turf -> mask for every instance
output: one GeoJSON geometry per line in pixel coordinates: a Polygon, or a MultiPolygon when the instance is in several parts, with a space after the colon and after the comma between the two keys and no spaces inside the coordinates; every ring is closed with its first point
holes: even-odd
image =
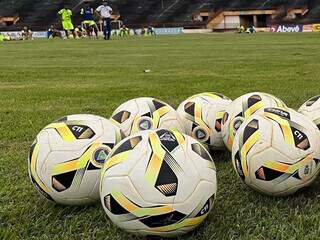
{"type": "MultiPolygon", "coordinates": [[[[75,113],[91,113],[108,117],[117,106],[128,99],[141,96],[150,96],[159,98],[175,106],[190,95],[206,91],[217,91],[234,98],[251,91],[265,91],[280,97],[291,107],[296,108],[311,96],[319,94],[320,84],[320,75],[319,34],[263,34],[247,35],[225,34],[171,36],[151,38],[139,38],[117,39],[108,42],[93,40],[48,41],[44,40],[0,43],[0,169],[0,238],[17,239],[134,239],[112,225],[99,205],[88,207],[65,207],[56,205],[43,199],[30,183],[27,172],[27,158],[29,147],[36,135],[45,125],[62,116],[75,113]],[[150,69],[151,73],[143,73],[144,69],[150,69]]],[[[276,198],[263,196],[245,187],[239,180],[233,170],[228,153],[213,155],[218,169],[218,193],[214,208],[206,222],[188,237],[196,240],[221,239],[320,239],[320,184],[319,180],[307,190],[290,197],[276,198]]]]}

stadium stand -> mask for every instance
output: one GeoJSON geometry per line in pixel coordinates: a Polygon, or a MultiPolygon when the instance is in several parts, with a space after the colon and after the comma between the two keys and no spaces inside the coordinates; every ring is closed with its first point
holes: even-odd
{"type": "MultiPolygon", "coordinates": [[[[316,0],[265,0],[261,1],[245,0],[116,0],[109,0],[115,11],[120,10],[123,22],[127,25],[132,26],[142,26],[148,24],[168,26],[173,25],[177,26],[204,27],[207,25],[192,21],[193,15],[198,12],[202,12],[206,11],[210,13],[206,21],[210,21],[214,17],[223,10],[243,10],[254,9],[258,10],[269,9],[277,9],[277,16],[274,20],[281,22],[290,20],[286,18],[290,9],[293,11],[297,8],[301,9],[305,6],[308,10],[303,17],[298,17],[295,22],[299,21],[303,23],[316,22],[320,22],[320,7],[316,0]]],[[[16,27],[20,27],[24,25],[28,25],[34,29],[46,27],[53,23],[57,22],[57,18],[56,14],[58,10],[63,4],[63,0],[0,0],[0,16],[17,16],[21,19],[17,23],[16,27]]],[[[78,12],[77,6],[82,2],[77,0],[70,0],[66,2],[75,9],[74,13],[78,12]]],[[[94,6],[98,5],[100,1],[93,1],[94,6]]],[[[75,14],[75,18],[80,18],[78,14],[75,14]]],[[[15,28],[11,26],[6,28],[15,28]]]]}

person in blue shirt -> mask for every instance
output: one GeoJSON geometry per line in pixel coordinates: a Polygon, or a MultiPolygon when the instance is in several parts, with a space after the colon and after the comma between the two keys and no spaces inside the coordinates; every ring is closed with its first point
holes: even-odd
{"type": "Polygon", "coordinates": [[[97,25],[94,20],[94,15],[93,17],[94,12],[93,8],[90,7],[90,3],[87,1],[85,2],[84,3],[84,7],[82,8],[80,13],[83,19],[82,24],[86,31],[88,36],[91,37],[93,34],[92,35],[93,31],[98,39],[98,29],[97,25]]]}
{"type": "Polygon", "coordinates": [[[60,31],[53,25],[51,25],[47,32],[47,37],[48,39],[52,39],[57,37],[62,39],[62,35],[60,31]]]}

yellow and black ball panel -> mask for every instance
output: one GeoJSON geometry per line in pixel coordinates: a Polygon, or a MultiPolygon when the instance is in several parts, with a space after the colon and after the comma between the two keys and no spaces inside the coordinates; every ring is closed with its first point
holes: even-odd
{"type": "Polygon", "coordinates": [[[131,114],[129,111],[122,110],[124,111],[121,111],[112,116],[111,119],[112,119],[118,123],[121,124],[130,118],[131,114]]]}
{"type": "Polygon", "coordinates": [[[306,157],[299,160],[296,164],[289,164],[273,162],[271,161],[260,167],[255,173],[255,177],[260,180],[265,181],[274,181],[274,180],[280,183],[286,180],[291,177],[301,181],[304,177],[304,175],[308,175],[311,171],[312,168],[317,167],[319,163],[319,159],[313,158],[309,156],[306,157]],[[308,163],[309,161],[309,164],[305,164],[308,163]]]}
{"type": "Polygon", "coordinates": [[[307,136],[304,132],[306,132],[306,129],[298,124],[292,121],[291,120],[290,114],[289,112],[279,108],[268,108],[264,110],[264,114],[265,116],[278,124],[282,132],[283,137],[285,142],[289,144],[293,144],[298,148],[299,148],[303,150],[307,150],[310,148],[310,144],[309,140],[307,136]]]}
{"type": "MultiPolygon", "coordinates": [[[[129,137],[121,141],[119,144],[114,147],[113,151],[109,154],[108,158],[107,158],[103,168],[102,173],[103,174],[108,170],[113,167],[126,161],[127,161],[130,156],[130,154],[135,147],[142,141],[142,136],[138,135],[136,136],[129,137]]],[[[110,173],[110,172],[111,171],[107,172],[110,173]]]]}
{"type": "Polygon", "coordinates": [[[52,179],[52,186],[57,192],[61,192],[66,190],[70,187],[72,183],[74,178],[77,171],[78,170],[74,170],[74,171],[67,172],[53,176],[52,179]]]}
{"type": "MultiPolygon", "coordinates": [[[[174,133],[167,130],[162,129],[157,131],[149,137],[149,142],[151,150],[152,149],[149,161],[145,171],[145,178],[150,182],[154,183],[154,187],[167,197],[171,196],[175,196],[178,186],[178,179],[175,172],[183,171],[179,165],[170,153],[180,146],[179,142],[174,133]],[[161,160],[159,163],[159,158],[163,158],[161,160]]],[[[181,135],[182,142],[184,137],[181,135]]]]}
{"type": "Polygon", "coordinates": [[[52,169],[52,188],[58,192],[62,192],[68,189],[73,185],[75,189],[79,188],[81,183],[86,172],[95,171],[100,171],[104,163],[107,158],[110,151],[111,151],[110,147],[99,143],[95,143],[90,146],[83,152],[81,156],[75,159],[68,160],[58,164],[55,164],[52,169]]]}
{"type": "Polygon", "coordinates": [[[195,116],[195,107],[196,103],[192,102],[187,102],[184,106],[184,111],[188,114],[193,117],[195,116]]]}
{"type": "Polygon", "coordinates": [[[141,136],[138,136],[130,138],[118,145],[112,153],[112,154],[109,159],[109,160],[113,157],[119,154],[124,152],[131,151],[142,139],[142,137],[141,136]]]}
{"type": "Polygon", "coordinates": [[[256,94],[251,96],[244,102],[243,107],[243,112],[245,112],[249,109],[251,110],[250,113],[251,114],[252,114],[258,109],[262,107],[263,107],[262,98],[260,95],[256,94]]]}
{"type": "Polygon", "coordinates": [[[156,111],[162,108],[167,108],[167,104],[163,102],[162,102],[159,100],[153,99],[149,104],[150,111],[151,115],[156,111]]]}
{"type": "Polygon", "coordinates": [[[193,228],[200,224],[203,219],[210,211],[212,209],[215,198],[215,193],[209,199],[205,199],[188,214],[183,213],[177,210],[174,210],[173,205],[165,205],[141,206],[130,199],[121,192],[117,191],[112,192],[103,197],[103,203],[105,207],[109,212],[127,222],[134,221],[138,221],[142,223],[146,226],[149,231],[154,231],[155,234],[170,233],[171,231],[175,231],[189,227],[193,228]]]}
{"type": "Polygon", "coordinates": [[[195,143],[191,144],[191,146],[192,150],[198,154],[202,158],[208,161],[213,162],[213,160],[209,153],[207,151],[204,147],[204,146],[199,143],[195,143]]]}
{"type": "MultiPolygon", "coordinates": [[[[175,150],[180,145],[176,137],[172,132],[167,130],[162,129],[157,131],[156,132],[160,140],[162,147],[164,147],[167,151],[171,152],[175,150]]],[[[185,138],[182,136],[181,134],[181,138],[185,138]]]]}
{"type": "Polygon", "coordinates": [[[95,136],[95,132],[88,126],[84,125],[79,122],[75,122],[71,121],[69,122],[53,123],[47,126],[45,129],[52,129],[56,130],[63,140],[68,141],[72,141],[82,139],[90,139],[94,137],[95,136]]]}
{"type": "Polygon", "coordinates": [[[259,126],[259,122],[257,119],[253,119],[245,125],[243,129],[239,134],[239,144],[238,148],[239,150],[235,152],[234,159],[234,165],[237,172],[241,179],[243,180],[247,177],[248,167],[247,157],[249,153],[252,148],[260,139],[259,126]]]}
{"type": "Polygon", "coordinates": [[[221,129],[222,119],[224,115],[224,112],[219,113],[221,114],[221,117],[217,118],[215,124],[215,129],[219,134],[221,131],[221,129]]]}

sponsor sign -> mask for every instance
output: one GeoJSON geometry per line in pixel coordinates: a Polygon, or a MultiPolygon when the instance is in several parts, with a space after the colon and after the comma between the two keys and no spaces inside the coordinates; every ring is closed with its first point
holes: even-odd
{"type": "Polygon", "coordinates": [[[303,25],[303,32],[312,32],[313,30],[313,25],[311,24],[307,24],[309,25],[303,25]]]}
{"type": "MultiPolygon", "coordinates": [[[[7,32],[3,32],[3,33],[6,37],[10,37],[12,39],[17,39],[15,40],[21,39],[21,31],[11,31],[7,32]]],[[[47,32],[45,31],[37,31],[33,32],[33,38],[47,38],[47,32]]]]}
{"type": "Polygon", "coordinates": [[[18,31],[12,31],[8,32],[2,32],[6,38],[7,37],[8,37],[12,39],[17,39],[21,38],[21,33],[18,31]]]}
{"type": "Polygon", "coordinates": [[[169,35],[174,34],[172,35],[178,34],[182,34],[183,32],[183,28],[181,27],[177,27],[179,28],[155,28],[155,30],[156,34],[161,35],[169,35]]]}
{"type": "MultiPolygon", "coordinates": [[[[183,33],[183,29],[182,27],[178,27],[176,28],[156,28],[154,29],[157,35],[174,35],[181,34],[183,33]]],[[[135,31],[137,35],[140,35],[141,33],[141,29],[136,29],[136,31],[135,31]]]]}
{"type": "Polygon", "coordinates": [[[47,38],[47,32],[45,31],[38,31],[40,32],[37,31],[35,32],[33,32],[33,37],[36,38],[47,38]]]}
{"type": "Polygon", "coordinates": [[[273,32],[279,32],[283,33],[288,32],[302,32],[303,30],[303,25],[286,24],[284,25],[275,25],[271,26],[270,31],[273,32]]]}
{"type": "Polygon", "coordinates": [[[211,29],[183,29],[183,33],[191,34],[206,33],[211,33],[214,31],[211,29]]]}
{"type": "Polygon", "coordinates": [[[320,32],[320,23],[316,24],[313,24],[312,27],[312,31],[315,32],[320,32]]]}

